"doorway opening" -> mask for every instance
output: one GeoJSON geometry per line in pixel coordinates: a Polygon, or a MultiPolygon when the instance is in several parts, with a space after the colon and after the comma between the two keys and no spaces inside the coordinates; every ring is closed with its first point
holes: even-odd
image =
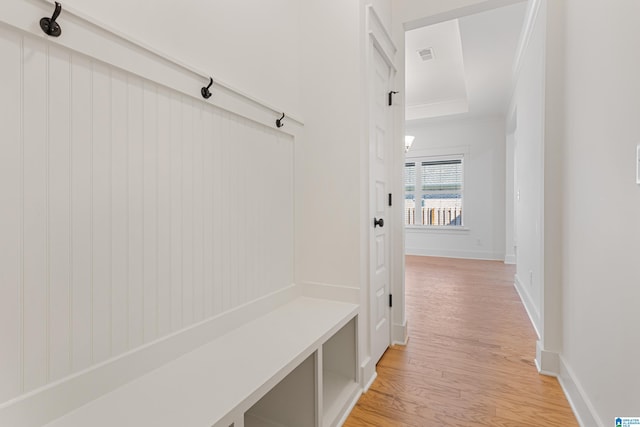
{"type": "Polygon", "coordinates": [[[405,255],[502,261],[508,264],[516,264],[515,196],[516,186],[514,179],[515,136],[508,134],[508,120],[513,88],[512,80],[514,63],[527,6],[526,1],[471,14],[462,14],[452,20],[450,16],[405,25],[405,135],[414,142],[406,148],[404,166],[404,199],[405,255]]]}

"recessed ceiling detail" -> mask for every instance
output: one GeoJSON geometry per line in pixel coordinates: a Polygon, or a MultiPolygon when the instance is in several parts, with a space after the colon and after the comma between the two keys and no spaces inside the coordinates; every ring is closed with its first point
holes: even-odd
{"type": "Polygon", "coordinates": [[[405,35],[405,61],[406,76],[405,99],[406,105],[405,120],[415,120],[455,115],[474,116],[498,116],[506,113],[510,96],[513,62],[527,4],[523,2],[408,31],[405,35]]]}
{"type": "Polygon", "coordinates": [[[458,20],[456,19],[413,30],[407,32],[405,41],[406,75],[406,120],[420,118],[462,113],[468,111],[467,93],[462,45],[458,20]],[[437,51],[437,60],[433,60],[437,51]]]}

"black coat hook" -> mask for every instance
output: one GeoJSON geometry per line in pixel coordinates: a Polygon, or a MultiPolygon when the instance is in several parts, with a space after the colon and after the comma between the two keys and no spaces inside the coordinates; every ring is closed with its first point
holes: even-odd
{"type": "Polygon", "coordinates": [[[45,17],[40,20],[40,26],[44,33],[52,37],[59,37],[62,31],[60,26],[56,21],[62,10],[61,3],[55,2],[55,9],[53,14],[51,18],[45,17]]]}
{"type": "Polygon", "coordinates": [[[209,90],[213,84],[213,80],[210,76],[210,81],[208,86],[204,87],[202,87],[201,92],[202,95],[204,99],[206,99],[210,98],[212,94],[211,93],[209,90]]]}
{"type": "Polygon", "coordinates": [[[285,124],[281,122],[285,119],[285,113],[282,113],[282,117],[276,120],[276,127],[279,128],[283,127],[284,125],[285,124]]]}

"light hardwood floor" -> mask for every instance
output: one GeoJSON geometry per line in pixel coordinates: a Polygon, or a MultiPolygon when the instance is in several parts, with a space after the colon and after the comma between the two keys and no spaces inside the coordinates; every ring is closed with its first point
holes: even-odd
{"type": "Polygon", "coordinates": [[[367,393],[362,396],[344,426],[421,426],[569,427],[578,425],[566,399],[556,379],[538,374],[534,364],[536,336],[513,285],[514,267],[498,262],[407,256],[406,261],[406,300],[410,339],[407,346],[394,346],[387,350],[377,367],[378,377],[367,393]]]}

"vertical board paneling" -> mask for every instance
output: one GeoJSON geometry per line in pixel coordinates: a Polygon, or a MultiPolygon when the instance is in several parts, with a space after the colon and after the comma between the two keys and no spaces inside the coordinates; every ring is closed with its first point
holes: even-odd
{"type": "Polygon", "coordinates": [[[72,80],[71,121],[71,162],[72,190],[71,201],[72,267],[71,271],[72,367],[75,372],[89,367],[92,362],[92,325],[91,320],[92,292],[91,217],[91,171],[90,166],[92,162],[91,152],[92,138],[92,103],[91,99],[92,89],[91,64],[87,58],[73,55],[71,69],[72,80]]]}
{"type": "Polygon", "coordinates": [[[213,178],[213,275],[214,288],[213,290],[213,308],[214,314],[220,314],[223,310],[223,268],[222,264],[223,252],[223,234],[222,230],[226,228],[223,224],[222,216],[223,208],[222,187],[223,189],[223,152],[222,148],[223,144],[222,137],[223,118],[222,113],[218,111],[214,111],[212,124],[213,128],[213,139],[211,143],[213,147],[212,162],[213,178]]]}
{"type": "Polygon", "coordinates": [[[2,151],[0,157],[0,234],[0,308],[0,342],[2,346],[0,353],[0,403],[20,393],[22,386],[22,374],[21,351],[22,346],[21,321],[22,316],[21,297],[21,277],[22,193],[21,189],[22,177],[21,105],[22,71],[22,38],[0,26],[0,56],[3,62],[0,72],[0,92],[2,96],[0,103],[0,135],[2,135],[2,151]]]}
{"type": "MultiPolygon", "coordinates": [[[[235,307],[238,303],[238,235],[240,230],[238,228],[238,211],[241,209],[246,209],[246,204],[236,202],[235,190],[235,186],[239,179],[239,174],[244,173],[243,169],[232,163],[234,159],[239,159],[239,152],[238,147],[241,143],[242,139],[235,119],[235,115],[231,115],[229,122],[229,140],[228,144],[229,164],[227,171],[229,177],[227,191],[227,201],[229,208],[229,227],[230,231],[229,242],[229,307],[235,307]]],[[[247,199],[243,197],[243,201],[247,199]]]]}
{"type": "Polygon", "coordinates": [[[111,77],[111,210],[111,339],[112,355],[120,354],[128,349],[128,261],[128,184],[127,180],[128,172],[128,99],[127,76],[122,72],[113,69],[111,77]]]}
{"type": "MultiPolygon", "coordinates": [[[[266,234],[269,230],[268,223],[268,213],[267,209],[269,205],[266,202],[266,192],[262,191],[257,191],[252,194],[252,206],[255,211],[255,215],[257,223],[256,236],[257,243],[256,270],[259,278],[268,278],[266,256],[268,252],[265,246],[266,234]]],[[[253,177],[258,177],[267,189],[272,183],[268,182],[269,176],[267,172],[269,168],[270,156],[269,146],[265,144],[256,144],[253,148],[253,154],[251,162],[252,165],[253,177]]],[[[257,296],[261,296],[269,292],[269,290],[262,286],[257,296]]]]}
{"type": "Polygon", "coordinates": [[[47,336],[48,324],[48,229],[47,225],[48,203],[48,172],[47,168],[48,150],[48,116],[47,87],[48,75],[47,47],[43,42],[29,38],[24,40],[24,80],[30,84],[24,84],[23,111],[25,119],[23,126],[24,162],[23,169],[24,191],[23,198],[24,220],[23,274],[24,298],[24,370],[23,374],[25,391],[29,391],[46,384],[48,377],[47,336]]]}
{"type": "Polygon", "coordinates": [[[68,50],[40,37],[32,37],[0,25],[0,54],[4,60],[0,72],[0,133],[3,137],[0,155],[0,318],[0,404],[53,381],[61,379],[291,284],[293,275],[293,140],[265,127],[68,50]]]}
{"type": "Polygon", "coordinates": [[[214,242],[213,227],[213,210],[214,206],[213,201],[213,155],[214,151],[213,146],[214,142],[213,113],[211,109],[203,108],[203,116],[202,161],[203,169],[202,173],[203,185],[202,190],[203,196],[202,228],[203,226],[203,253],[202,257],[203,269],[203,314],[206,319],[214,314],[213,306],[213,288],[214,284],[213,275],[213,246],[214,242]]]}
{"type": "Polygon", "coordinates": [[[203,190],[203,170],[204,166],[203,145],[203,105],[194,106],[193,165],[193,265],[193,287],[194,309],[194,321],[201,321],[204,316],[204,298],[203,275],[204,271],[203,256],[203,236],[204,228],[203,224],[204,220],[203,202],[204,197],[203,190]]]}
{"type": "MultiPolygon", "coordinates": [[[[236,222],[237,237],[236,241],[237,273],[237,283],[238,288],[236,304],[240,304],[247,299],[247,295],[246,272],[249,265],[246,255],[247,239],[247,212],[251,209],[247,209],[246,203],[237,203],[236,222]]],[[[235,158],[240,159],[248,159],[251,155],[248,148],[254,144],[254,142],[251,137],[251,131],[253,124],[249,123],[242,123],[243,119],[238,117],[234,117],[239,138],[238,144],[236,144],[237,152],[235,158]]],[[[238,172],[237,181],[238,188],[249,188],[247,185],[247,176],[251,173],[244,168],[237,168],[238,172]]],[[[250,190],[247,194],[251,194],[250,190]]]]}
{"type": "Polygon", "coordinates": [[[193,191],[193,171],[194,153],[193,149],[194,143],[194,108],[191,100],[183,98],[183,124],[182,147],[182,204],[183,208],[182,217],[182,297],[183,323],[187,325],[192,323],[194,318],[193,277],[194,255],[193,251],[194,245],[193,230],[194,232],[193,191]]]}
{"type": "Polygon", "coordinates": [[[170,144],[171,166],[170,174],[171,178],[171,192],[170,196],[171,208],[170,214],[171,226],[171,239],[170,243],[171,251],[171,309],[172,329],[175,331],[181,328],[183,324],[182,272],[183,268],[182,261],[183,257],[182,246],[182,217],[183,213],[182,180],[182,148],[183,106],[180,95],[173,94],[171,98],[171,139],[170,144]]]}
{"type": "Polygon", "coordinates": [[[142,82],[139,78],[130,76],[128,87],[129,102],[128,115],[129,132],[128,137],[128,208],[129,214],[128,223],[129,245],[128,249],[129,257],[128,315],[129,325],[129,347],[134,348],[144,343],[144,320],[143,316],[144,304],[143,276],[144,250],[143,234],[144,226],[143,198],[144,144],[144,108],[142,82]]]}
{"type": "Polygon", "coordinates": [[[92,136],[92,210],[93,244],[92,255],[93,259],[92,280],[93,285],[92,298],[92,313],[93,359],[94,363],[101,362],[109,358],[111,354],[111,291],[111,175],[111,77],[107,66],[97,63],[93,63],[93,78],[92,101],[93,107],[92,136]]]}
{"type": "Polygon", "coordinates": [[[143,209],[144,275],[143,315],[144,319],[144,342],[149,342],[157,338],[157,239],[158,234],[157,225],[157,136],[158,124],[157,119],[158,107],[157,94],[155,86],[145,81],[144,86],[144,116],[143,120],[144,126],[143,134],[144,138],[143,154],[144,158],[143,171],[143,209]]]}
{"type": "Polygon", "coordinates": [[[229,122],[229,113],[223,113],[221,127],[221,190],[220,195],[221,215],[221,224],[223,224],[221,231],[221,267],[222,273],[221,277],[222,305],[222,312],[231,308],[231,290],[233,285],[231,281],[230,269],[231,259],[231,241],[232,225],[230,222],[231,217],[230,213],[232,208],[230,197],[232,177],[230,175],[233,169],[230,163],[231,159],[230,154],[231,147],[235,142],[230,139],[229,122]]]}
{"type": "Polygon", "coordinates": [[[169,91],[160,89],[158,96],[158,214],[158,287],[157,301],[158,323],[158,335],[163,336],[171,332],[171,211],[171,96],[169,91]]]}
{"type": "Polygon", "coordinates": [[[70,262],[71,256],[70,233],[70,115],[70,56],[67,51],[51,46],[49,61],[49,177],[49,225],[50,291],[49,351],[50,379],[55,380],[65,377],[71,372],[70,342],[70,262]]]}

